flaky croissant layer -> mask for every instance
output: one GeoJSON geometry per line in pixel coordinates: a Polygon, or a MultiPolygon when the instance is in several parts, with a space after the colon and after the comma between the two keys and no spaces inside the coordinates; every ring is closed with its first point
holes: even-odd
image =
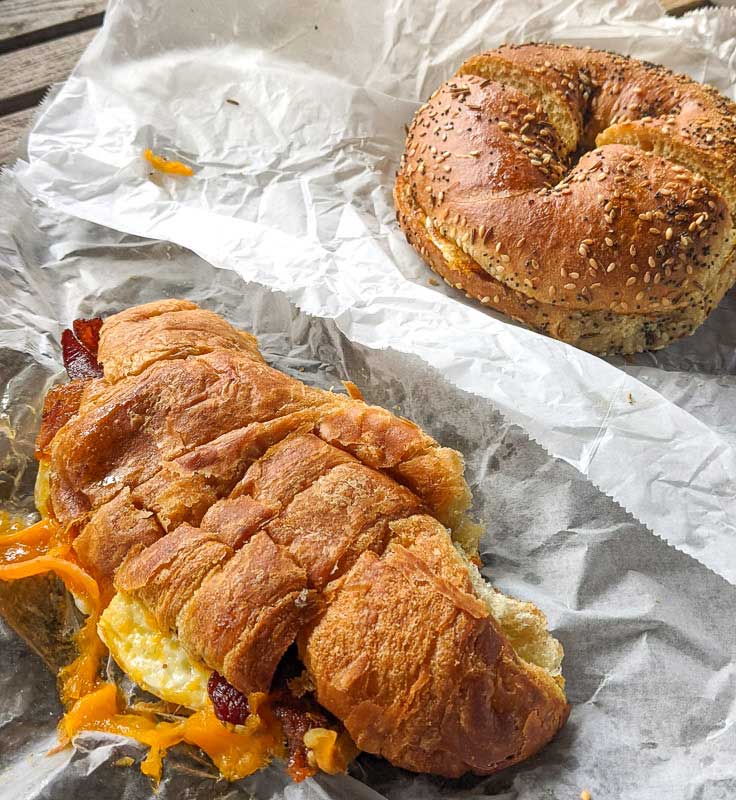
{"type": "Polygon", "coordinates": [[[76,557],[106,588],[139,605],[162,633],[177,641],[176,659],[191,659],[193,677],[213,669],[244,694],[268,691],[285,652],[295,642],[317,701],[341,721],[359,747],[408,769],[456,776],[468,771],[486,774],[525,758],[547,743],[569,714],[560,678],[561,646],[546,633],[544,616],[533,606],[495,594],[467,559],[476,555],[480,529],[464,515],[471,502],[460,454],[437,444],[412,423],[358,400],[312,388],[270,367],[260,355],[254,338],[188,301],[167,300],[133,308],[107,319],[101,329],[97,356],[104,376],[71,383],[65,396],[57,389],[39,441],[48,457],[49,513],[73,534],[76,557]]]}

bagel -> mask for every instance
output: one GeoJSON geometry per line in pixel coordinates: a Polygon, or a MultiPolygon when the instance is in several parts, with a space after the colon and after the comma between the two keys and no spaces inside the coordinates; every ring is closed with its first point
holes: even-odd
{"type": "Polygon", "coordinates": [[[468,59],[418,110],[409,129],[394,191],[398,223],[426,263],[456,289],[536,330],[597,354],[628,354],[661,347],[696,330],[735,281],[734,222],[736,211],[736,105],[713,89],[658,66],[608,52],[545,44],[506,45],[468,59]]]}

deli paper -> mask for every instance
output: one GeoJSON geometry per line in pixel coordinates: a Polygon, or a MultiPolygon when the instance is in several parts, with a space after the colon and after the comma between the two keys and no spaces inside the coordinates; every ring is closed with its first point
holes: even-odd
{"type": "MultiPolygon", "coordinates": [[[[560,735],[536,757],[496,776],[447,781],[429,776],[413,776],[371,756],[361,756],[347,776],[325,776],[292,786],[278,764],[234,786],[217,780],[213,769],[196,749],[179,746],[170,752],[157,798],[165,800],[256,797],[260,800],[454,800],[489,797],[507,800],[575,800],[584,788],[597,800],[641,800],[645,798],[732,800],[736,791],[736,671],[734,667],[736,588],[688,556],[666,545],[564,461],[553,458],[483,399],[457,388],[419,358],[390,350],[376,350],[348,341],[334,321],[304,316],[281,294],[242,280],[235,272],[213,268],[194,254],[167,243],[144,240],[75,219],[36,203],[8,180],[0,181],[0,371],[0,416],[5,434],[0,440],[0,494],[3,506],[22,512],[32,511],[33,449],[44,389],[61,376],[60,329],[76,317],[109,314],[133,304],[170,296],[188,297],[256,334],[270,363],[311,384],[339,390],[341,379],[353,379],[371,401],[414,419],[435,438],[465,453],[467,474],[475,498],[474,513],[488,529],[481,546],[485,576],[504,592],[533,601],[547,614],[551,630],[565,646],[564,672],[573,713],[560,735]]],[[[61,712],[51,672],[0,620],[0,799],[5,800],[110,800],[154,797],[152,785],[136,766],[115,766],[126,755],[140,761],[145,751],[131,740],[94,734],[80,735],[72,748],[48,756],[61,712]]]]}

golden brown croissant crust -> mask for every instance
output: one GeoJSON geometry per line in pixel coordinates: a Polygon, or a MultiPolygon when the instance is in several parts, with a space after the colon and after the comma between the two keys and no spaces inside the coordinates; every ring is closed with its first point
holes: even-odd
{"type": "Polygon", "coordinates": [[[85,382],[77,410],[50,440],[50,513],[77,534],[73,546],[80,561],[106,586],[139,599],[164,631],[174,633],[190,655],[222,675],[241,692],[268,691],[279,661],[292,643],[297,642],[320,704],[340,718],[359,746],[405,768],[456,776],[468,771],[488,773],[527,757],[555,735],[569,711],[558,681],[543,669],[520,658],[473,585],[464,559],[444,525],[474,554],[479,530],[464,517],[470,501],[460,455],[437,444],[412,423],[363,402],[310,387],[270,367],[259,354],[254,338],[189,302],[168,300],[133,308],[108,319],[102,327],[97,355],[105,376],[85,382]]]}
{"type": "Polygon", "coordinates": [[[543,44],[509,45],[472,57],[419,109],[410,128],[395,188],[396,215],[410,242],[444,280],[472,297],[540,331],[596,353],[631,352],[660,347],[693,331],[711,311],[736,278],[732,218],[736,209],[736,105],[715,90],[660,67],[606,52],[543,44]]]}

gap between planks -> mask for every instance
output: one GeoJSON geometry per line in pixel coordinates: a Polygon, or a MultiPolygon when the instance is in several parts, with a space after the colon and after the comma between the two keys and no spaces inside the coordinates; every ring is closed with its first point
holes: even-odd
{"type": "Polygon", "coordinates": [[[102,0],[1,0],[0,21],[0,54],[84,30],[99,27],[102,23],[106,3],[102,0]]]}
{"type": "Polygon", "coordinates": [[[0,56],[0,74],[3,80],[0,90],[0,117],[37,104],[47,87],[53,83],[65,80],[94,36],[97,31],[91,30],[74,34],[5,54],[0,56]]]}

